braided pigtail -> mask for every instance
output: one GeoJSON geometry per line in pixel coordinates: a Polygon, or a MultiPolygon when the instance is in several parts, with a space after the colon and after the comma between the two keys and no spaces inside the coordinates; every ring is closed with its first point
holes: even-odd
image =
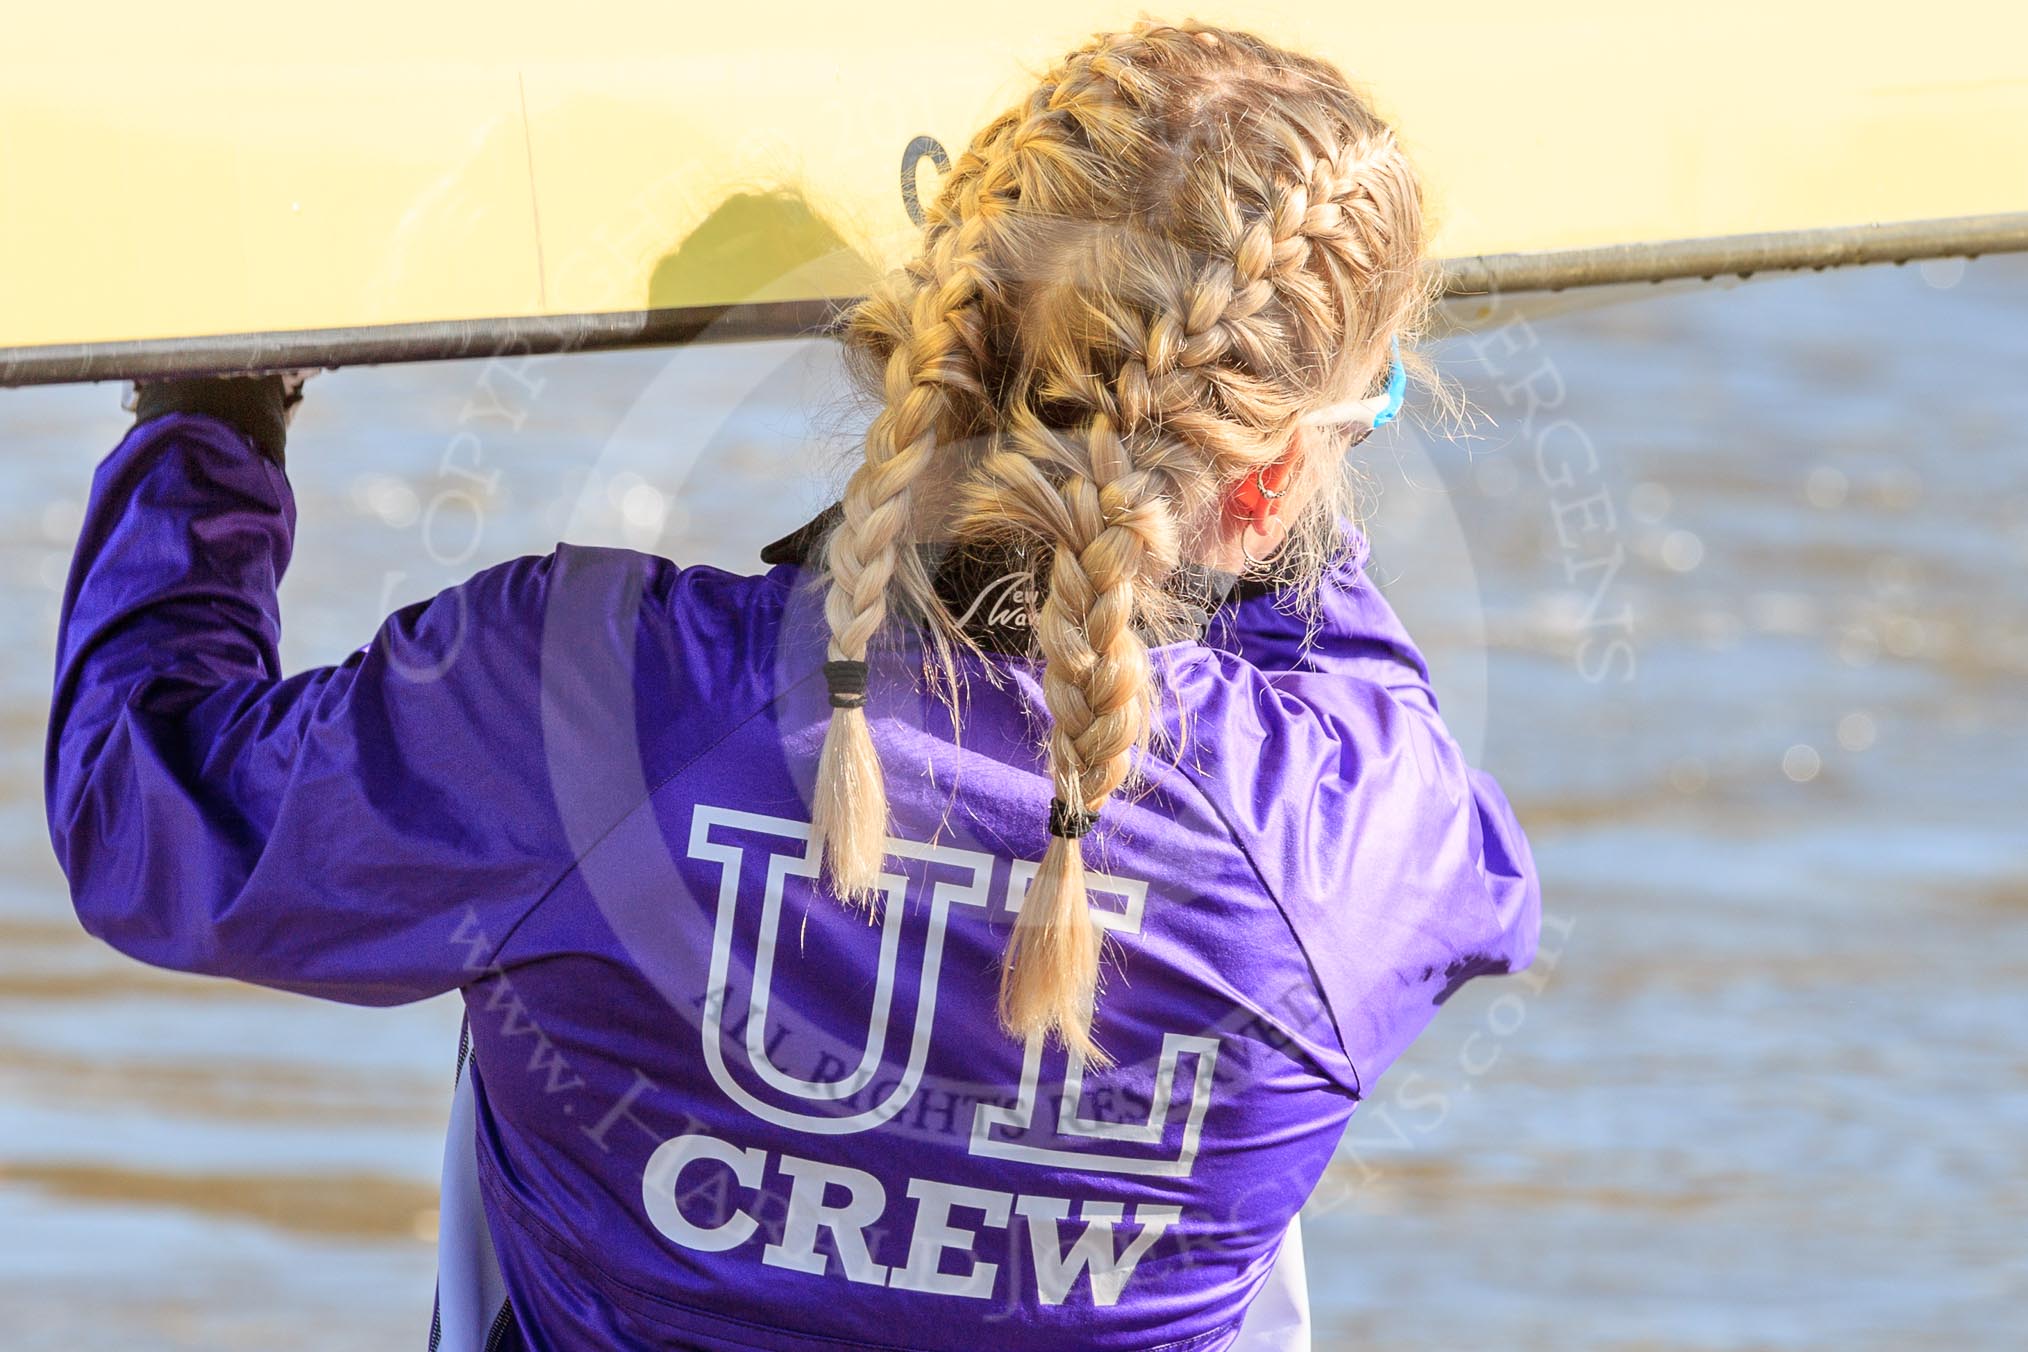
{"type": "Polygon", "coordinates": [[[1155,489],[1161,474],[1136,469],[1116,426],[1116,412],[1100,411],[1067,442],[1087,447],[1088,468],[1065,476],[1055,489],[1063,509],[1057,521],[1047,593],[1035,633],[1045,660],[1041,687],[1053,722],[1046,761],[1053,791],[1047,847],[1020,910],[1003,965],[999,1012],[1004,1025],[1017,1034],[1051,1036],[1097,1062],[1105,1059],[1090,1035],[1099,974],[1099,937],[1087,896],[1084,843],[1108,799],[1128,778],[1149,740],[1155,695],[1148,647],[1137,626],[1143,598],[1179,561],[1176,524],[1155,489]]]}
{"type": "Polygon", "coordinates": [[[921,562],[910,544],[917,531],[912,491],[956,419],[953,407],[966,400],[976,409],[985,397],[979,373],[979,258],[993,226],[998,173],[978,152],[1004,136],[1010,122],[1003,118],[984,130],[932,208],[923,260],[889,278],[887,288],[860,305],[848,325],[847,342],[881,357],[883,406],[866,433],[864,459],[845,485],[841,520],[827,541],[828,588],[824,610],[831,634],[825,671],[831,709],[814,785],[811,821],[835,890],[848,901],[869,903],[880,885],[889,813],[886,790],[866,711],[869,645],[886,617],[891,587],[919,597],[929,593],[921,562]]]}

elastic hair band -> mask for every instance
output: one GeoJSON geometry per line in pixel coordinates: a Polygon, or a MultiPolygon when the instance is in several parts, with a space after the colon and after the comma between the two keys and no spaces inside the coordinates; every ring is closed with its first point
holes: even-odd
{"type": "Polygon", "coordinates": [[[826,661],[823,668],[831,707],[835,709],[855,709],[865,707],[868,664],[864,660],[845,660],[826,661]]]}
{"type": "Polygon", "coordinates": [[[1096,814],[1086,811],[1076,810],[1059,798],[1052,798],[1049,812],[1049,831],[1052,836],[1068,839],[1078,839],[1090,834],[1096,823],[1096,814]]]}

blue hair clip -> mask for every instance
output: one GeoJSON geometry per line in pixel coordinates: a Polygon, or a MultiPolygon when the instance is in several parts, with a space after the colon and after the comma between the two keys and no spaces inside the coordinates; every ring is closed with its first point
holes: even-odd
{"type": "Polygon", "coordinates": [[[1374,420],[1372,426],[1377,429],[1395,420],[1404,405],[1406,389],[1406,373],[1399,356],[1398,338],[1392,341],[1391,349],[1393,356],[1391,371],[1386,390],[1388,401],[1385,407],[1374,420]]]}

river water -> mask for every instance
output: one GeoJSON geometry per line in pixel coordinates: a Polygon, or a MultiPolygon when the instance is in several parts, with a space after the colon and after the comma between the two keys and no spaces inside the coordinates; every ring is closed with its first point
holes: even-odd
{"type": "MultiPolygon", "coordinates": [[[[1380,578],[1427,650],[1453,727],[1507,787],[1534,842],[1547,898],[1542,958],[1528,975],[1469,985],[1361,1109],[1306,1224],[1321,1348],[1997,1348],[2018,1346],[2028,1306],[2028,382],[2028,265],[2000,259],[1778,279],[1504,321],[1444,346],[1442,364],[1478,420],[1375,437],[1364,460],[1380,578]]],[[[114,390],[0,391],[7,485],[0,513],[0,979],[0,1320],[10,1349],[417,1347],[429,1321],[436,1175],[457,1024],[452,1002],[368,1012],[141,969],[79,933],[47,848],[39,763],[57,597],[91,463],[122,431],[114,390]]],[[[496,560],[568,540],[621,543],[733,566],[824,503],[855,416],[822,344],[771,344],[333,373],[317,379],[291,440],[302,527],[283,602],[291,665],[340,660],[390,611],[496,560]]]]}

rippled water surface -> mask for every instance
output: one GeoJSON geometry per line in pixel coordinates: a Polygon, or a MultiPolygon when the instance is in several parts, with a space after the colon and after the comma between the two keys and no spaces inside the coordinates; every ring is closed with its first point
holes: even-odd
{"type": "MultiPolygon", "coordinates": [[[[2028,1312],[2028,316],[2028,266],[1991,260],[1767,281],[1521,321],[1448,344],[1446,366],[1482,417],[1476,436],[1376,438],[1368,461],[1380,577],[1427,649],[1453,726],[1507,786],[1535,843],[1547,900],[1543,955],[1530,975],[1470,985],[1360,1111],[1308,1222],[1320,1345],[1419,1348],[2018,1347],[2028,1312]]],[[[364,1012],[134,966],[78,932],[45,842],[39,768],[56,600],[90,466],[124,426],[112,388],[0,392],[0,567],[0,862],[0,1313],[9,1348],[352,1348],[420,1345],[433,1281],[434,1188],[458,1013],[451,1003],[364,1012]]],[[[783,344],[330,374],[316,381],[290,448],[302,527],[283,602],[291,664],[338,661],[393,607],[556,539],[626,543],[733,566],[822,504],[850,421],[826,347],[783,344]]]]}

